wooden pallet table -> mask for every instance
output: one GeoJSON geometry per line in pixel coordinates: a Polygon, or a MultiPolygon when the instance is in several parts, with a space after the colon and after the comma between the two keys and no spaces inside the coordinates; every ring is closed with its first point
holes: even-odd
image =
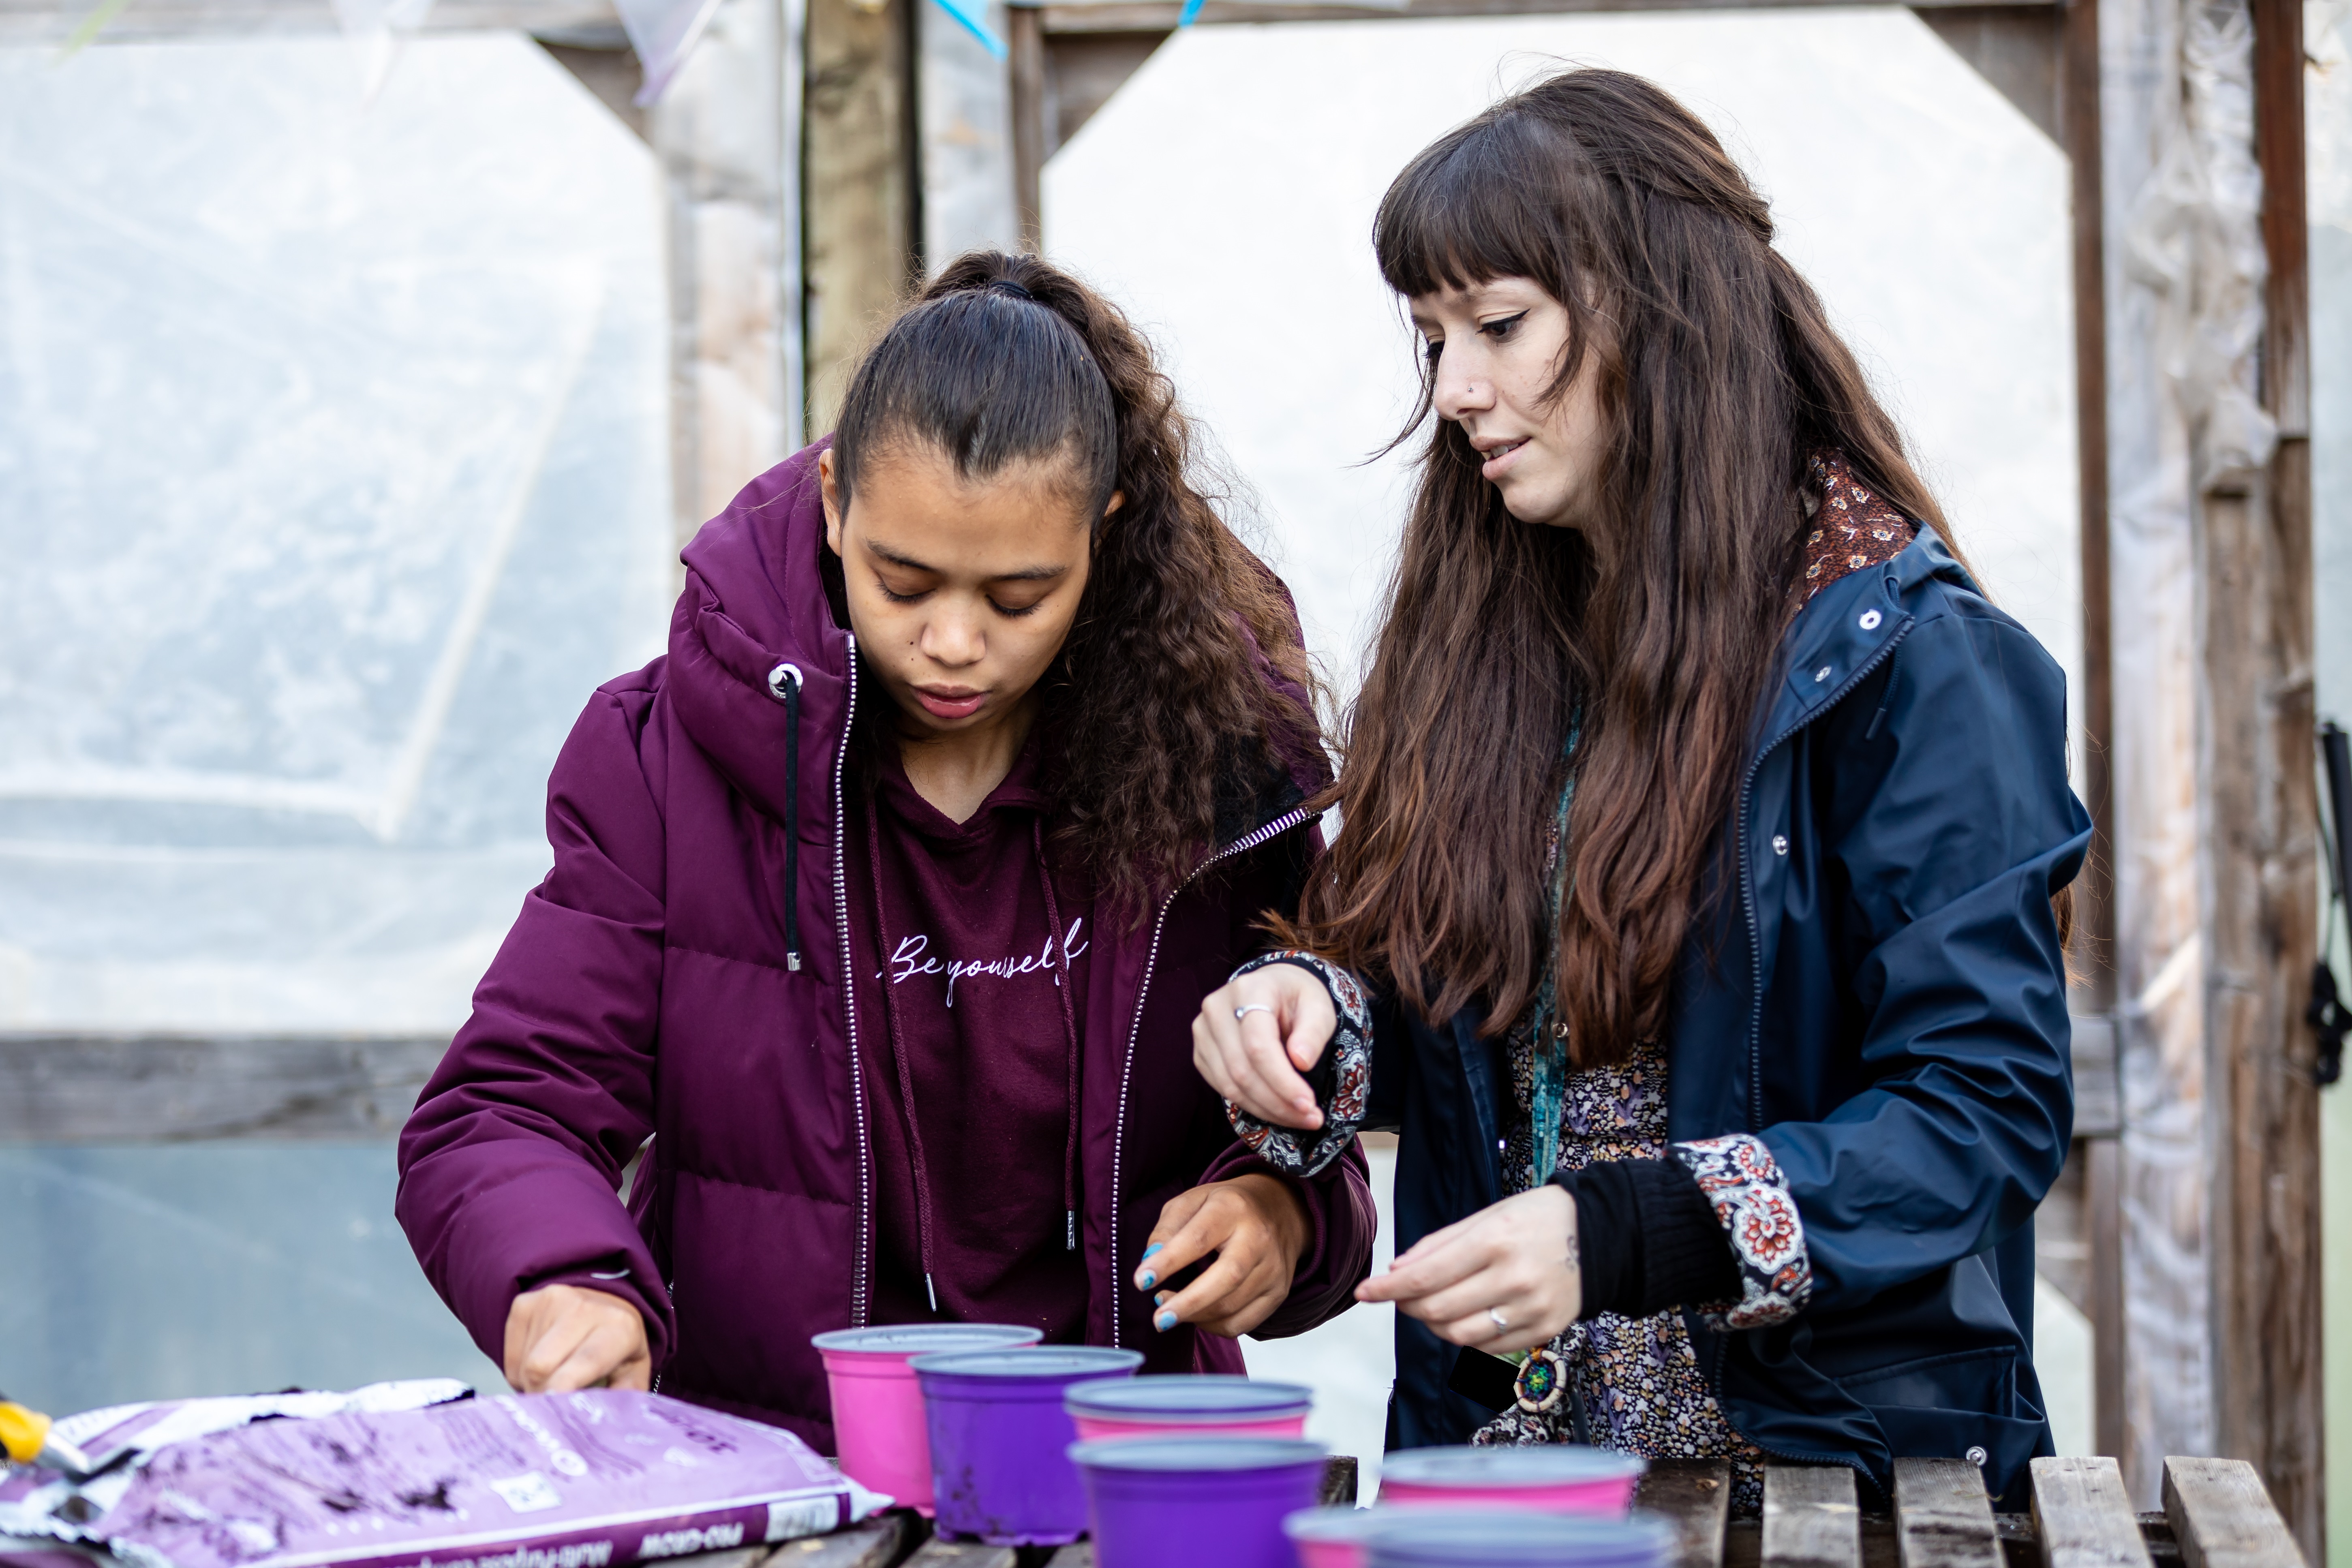
{"type": "MultiPolygon", "coordinates": [[[[2177,1458],[2166,1461],[2162,1513],[2135,1515],[2112,1458],[2055,1458],[2032,1461],[2031,1515],[1994,1515],[1975,1466],[1958,1459],[1898,1459],[1892,1515],[1864,1512],[1855,1472],[1846,1467],[1769,1466],[1761,1519],[1731,1519],[1732,1472],[1725,1460],[1655,1460],[1641,1483],[1636,1506],[1672,1523],[1678,1538],[1673,1568],[2308,1568],[2252,1465],[2238,1460],[2177,1458]]],[[[850,1530],[803,1541],[681,1560],[670,1568],[1094,1568],[1092,1547],[1084,1542],[1052,1552],[937,1541],[908,1515],[892,1514],[850,1530]]],[[[1345,1457],[1330,1461],[1321,1491],[1327,1505],[1356,1500],[1356,1461],[1345,1457]]]]}

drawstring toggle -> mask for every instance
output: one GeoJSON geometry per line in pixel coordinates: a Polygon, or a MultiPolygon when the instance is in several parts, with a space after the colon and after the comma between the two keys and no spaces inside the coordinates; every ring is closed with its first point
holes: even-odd
{"type": "Polygon", "coordinates": [[[784,931],[787,970],[797,973],[803,966],[796,921],[799,799],[797,773],[798,752],[799,702],[803,679],[802,671],[791,662],[780,662],[768,673],[767,683],[771,695],[786,705],[785,763],[785,830],[784,931]]]}

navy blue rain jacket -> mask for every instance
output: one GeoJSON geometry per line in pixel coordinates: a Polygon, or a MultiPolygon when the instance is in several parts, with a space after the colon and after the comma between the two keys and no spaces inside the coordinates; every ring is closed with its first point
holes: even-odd
{"type": "MultiPolygon", "coordinates": [[[[2064,960],[2051,901],[2083,863],[2091,823],[2068,784],[2065,689],[2062,669],[2020,625],[1990,605],[1930,530],[1895,558],[1822,589],[1788,630],[1703,916],[1683,951],[1669,1030],[1668,1134],[1676,1142],[1751,1131],[1766,1142],[1791,1184],[1815,1279],[1808,1308],[1782,1326],[1725,1333],[1684,1311],[1705,1375],[1735,1428],[1774,1458],[1853,1464],[1885,1496],[1898,1455],[1977,1458],[1996,1500],[2021,1497],[2028,1459],[2052,1450],[2032,1359],[2032,1215],[2067,1154],[2073,1112],[2064,960]]],[[[1497,1200],[1508,1077],[1500,1040],[1481,1041],[1475,1010],[1433,1027],[1386,999],[1377,1005],[1370,1127],[1401,1132],[1395,1197],[1399,1249],[1497,1200]]],[[[1492,1414],[1447,1388],[1456,1349],[1401,1314],[1390,1447],[1460,1443],[1492,1414]]]]}

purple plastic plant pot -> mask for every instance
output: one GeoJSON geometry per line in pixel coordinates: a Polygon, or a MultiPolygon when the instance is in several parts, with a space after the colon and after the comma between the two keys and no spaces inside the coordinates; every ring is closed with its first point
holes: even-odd
{"type": "Polygon", "coordinates": [[[1471,1505],[1622,1520],[1630,1510],[1647,1461],[1637,1456],[1588,1447],[1562,1444],[1422,1448],[1390,1456],[1382,1464],[1380,1502],[1393,1506],[1471,1505]]]}
{"type": "Polygon", "coordinates": [[[1097,1347],[1032,1346],[999,1351],[922,1355],[910,1363],[922,1388],[931,1459],[936,1525],[941,1535],[1000,1545],[1059,1545],[1076,1540],[1086,1528],[1086,1502],[1076,1467],[1067,1455],[1076,1429],[1062,1403],[1070,1384],[1096,1379],[1130,1377],[1143,1360],[1141,1352],[1097,1347]]]}
{"type": "Polygon", "coordinates": [[[1293,1568],[1294,1555],[1283,1521],[1314,1500],[1327,1454],[1322,1445],[1301,1440],[1227,1436],[1113,1440],[1075,1444],[1069,1451],[1083,1478],[1097,1568],[1191,1568],[1210,1562],[1221,1568],[1293,1568]]]}
{"type": "Polygon", "coordinates": [[[840,1469],[866,1487],[890,1495],[898,1506],[913,1508],[928,1518],[933,1513],[931,1465],[921,1389],[908,1362],[918,1354],[1006,1348],[1034,1343],[1043,1336],[1039,1329],[1013,1325],[943,1323],[841,1330],[813,1336],[827,1373],[840,1469]]]}
{"type": "Polygon", "coordinates": [[[1486,1513],[1418,1509],[1370,1510],[1389,1517],[1370,1534],[1368,1568],[1671,1568],[1678,1539],[1673,1525],[1654,1516],[1640,1513],[1624,1520],[1567,1517],[1506,1510],[1486,1513]]]}
{"type": "Polygon", "coordinates": [[[1295,1438],[1301,1436],[1313,1403],[1313,1391],[1306,1385],[1215,1374],[1161,1374],[1076,1386],[1065,1399],[1081,1441],[1116,1440],[1150,1436],[1244,1436],[1295,1438]]]}

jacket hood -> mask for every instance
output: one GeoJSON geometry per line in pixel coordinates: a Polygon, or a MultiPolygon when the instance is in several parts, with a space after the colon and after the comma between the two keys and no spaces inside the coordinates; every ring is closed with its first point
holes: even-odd
{"type": "MultiPolygon", "coordinates": [[[[738,786],[776,817],[787,816],[792,718],[782,696],[784,683],[801,681],[800,703],[814,715],[837,713],[852,701],[854,639],[834,618],[823,582],[824,518],[817,458],[831,444],[828,437],[754,479],[685,547],[686,583],[672,616],[667,683],[686,730],[738,786]]],[[[802,757],[801,770],[816,760],[802,757]]]]}
{"type": "MultiPolygon", "coordinates": [[[[801,679],[800,705],[810,717],[839,715],[854,700],[855,639],[835,619],[825,585],[823,505],[817,458],[832,443],[828,436],[754,480],[680,552],[688,574],[671,622],[667,680],[688,731],[740,788],[774,816],[785,817],[789,774],[829,773],[831,757],[787,756],[790,720],[780,682],[801,679]]],[[[1220,815],[1218,837],[1229,843],[1289,810],[1329,783],[1328,762],[1312,738],[1278,737],[1279,773],[1220,815]]],[[[1251,651],[1261,679],[1312,712],[1307,691],[1275,668],[1251,638],[1251,651]]],[[[840,726],[826,722],[803,735],[836,735],[840,726]]]]}

